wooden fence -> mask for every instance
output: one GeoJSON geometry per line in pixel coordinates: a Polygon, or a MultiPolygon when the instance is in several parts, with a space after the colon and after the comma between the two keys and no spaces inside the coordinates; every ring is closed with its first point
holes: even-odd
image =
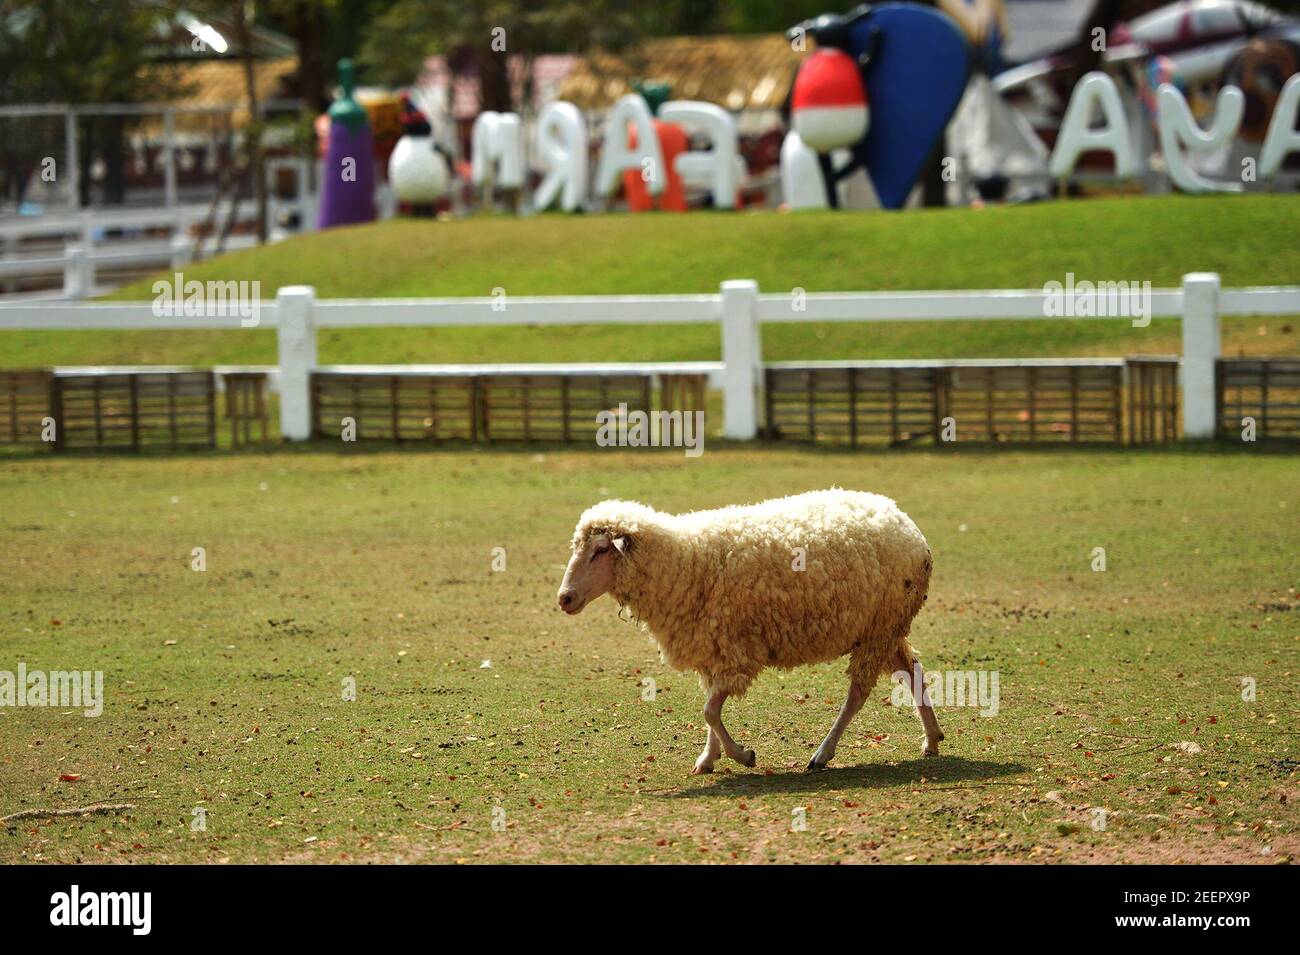
{"type": "MultiPolygon", "coordinates": [[[[316,437],[339,438],[351,422],[356,440],[413,441],[586,441],[594,439],[598,411],[617,411],[620,404],[647,411],[652,408],[654,375],[630,370],[597,374],[545,374],[381,373],[315,372],[312,376],[313,429],[316,437]]],[[[703,409],[705,375],[675,375],[664,382],[664,400],[703,409]]]]}
{"type": "Polygon", "coordinates": [[[3,403],[0,413],[0,443],[41,445],[46,419],[53,419],[54,397],[54,376],[49,370],[0,370],[0,399],[3,403]]]}
{"type": "Polygon", "coordinates": [[[1218,360],[1216,364],[1216,381],[1217,433],[1220,438],[1239,440],[1249,418],[1253,423],[1257,439],[1300,440],[1300,358],[1267,358],[1261,359],[1231,358],[1218,360]]]}
{"type": "MultiPolygon", "coordinates": [[[[1179,360],[1175,358],[1141,357],[1126,359],[777,363],[764,367],[766,435],[774,439],[836,444],[903,444],[923,438],[951,442],[1165,443],[1180,438],[1179,360]]],[[[337,439],[351,418],[359,440],[430,441],[585,441],[594,434],[599,411],[654,410],[657,383],[659,411],[703,411],[709,372],[697,366],[591,366],[585,370],[524,372],[524,366],[426,366],[405,372],[378,365],[367,370],[319,369],[311,375],[312,417],[315,436],[337,439]]],[[[168,370],[45,370],[0,370],[0,444],[48,444],[53,448],[208,448],[217,447],[217,393],[222,383],[232,448],[270,440],[269,376],[263,372],[168,370]]],[[[1300,440],[1300,357],[1218,360],[1214,396],[1218,437],[1237,440],[1248,423],[1258,439],[1300,440]]]]}
{"type": "Polygon", "coordinates": [[[1176,440],[1179,434],[1178,359],[1171,357],[1128,358],[1128,398],[1127,403],[1128,443],[1132,445],[1170,442],[1176,440]]]}
{"type": "Polygon", "coordinates": [[[258,423],[258,436],[256,443],[266,443],[268,439],[268,428],[267,375],[262,372],[225,372],[222,377],[226,390],[226,416],[229,423],[232,448],[245,447],[254,444],[253,423],[258,423]]]}
{"type": "Polygon", "coordinates": [[[955,425],[956,441],[1015,442],[1037,443],[1046,442],[1120,442],[1122,433],[1123,361],[1114,360],[1066,361],[1055,362],[975,365],[945,368],[940,375],[940,418],[950,418],[955,425]]]}
{"type": "Polygon", "coordinates": [[[937,435],[939,428],[937,388],[939,369],[929,366],[872,366],[818,367],[780,364],[765,368],[766,434],[771,439],[857,444],[882,437],[892,444],[904,443],[920,437],[937,435]]]}
{"type": "Polygon", "coordinates": [[[160,372],[56,375],[54,379],[53,416],[57,422],[56,450],[80,448],[139,450],[150,448],[189,449],[216,447],[216,379],[212,371],[160,372]]]}
{"type": "Polygon", "coordinates": [[[1125,431],[1124,379],[1128,376],[1128,427],[1131,443],[1156,443],[1176,438],[1176,360],[1161,359],[1026,359],[995,361],[833,362],[814,364],[776,363],[765,368],[766,434],[771,439],[856,445],[875,442],[897,445],[928,437],[938,443],[988,442],[999,443],[1122,443],[1125,431]]]}

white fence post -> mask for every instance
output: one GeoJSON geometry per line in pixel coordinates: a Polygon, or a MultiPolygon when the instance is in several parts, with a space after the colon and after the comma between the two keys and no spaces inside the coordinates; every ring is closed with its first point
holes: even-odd
{"type": "Polygon", "coordinates": [[[192,250],[190,241],[183,229],[177,229],[172,234],[170,242],[171,255],[170,264],[173,269],[179,269],[191,262],[192,250]]]}
{"type": "Polygon", "coordinates": [[[164,203],[170,210],[178,205],[177,190],[177,170],[175,140],[175,113],[173,109],[169,108],[164,111],[164,148],[163,152],[164,172],[164,203]]]}
{"type": "Polygon", "coordinates": [[[758,285],[754,280],[723,281],[721,289],[722,358],[725,365],[723,373],[724,437],[735,440],[752,440],[757,436],[761,357],[761,345],[757,313],[758,285]]]}
{"type": "Polygon", "coordinates": [[[69,202],[69,208],[75,211],[80,208],[79,183],[77,113],[69,106],[64,115],[65,141],[65,166],[63,177],[68,186],[69,202]]]}
{"type": "Polygon", "coordinates": [[[310,439],[312,432],[310,384],[312,371],[317,362],[317,346],[313,315],[316,290],[310,286],[291,286],[278,289],[276,308],[278,327],[278,341],[281,432],[284,439],[298,441],[310,439]]]}
{"type": "Polygon", "coordinates": [[[93,265],[90,258],[88,246],[80,243],[70,243],[65,246],[63,255],[64,263],[64,273],[63,294],[65,298],[74,299],[88,298],[91,293],[93,284],[93,265]]]}
{"type": "Polygon", "coordinates": [[[1215,437],[1216,429],[1216,414],[1215,369],[1221,350],[1219,311],[1220,279],[1218,273],[1190,273],[1183,276],[1182,356],[1183,414],[1183,432],[1186,439],[1203,439],[1215,437]]]}

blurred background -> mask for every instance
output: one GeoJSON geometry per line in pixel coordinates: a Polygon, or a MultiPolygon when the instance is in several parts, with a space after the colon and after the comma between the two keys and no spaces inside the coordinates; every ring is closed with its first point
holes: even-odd
{"type": "MultiPolygon", "coordinates": [[[[523,188],[476,196],[471,174],[473,124],[484,111],[517,113],[529,143],[540,111],[554,100],[575,104],[587,125],[593,175],[608,109],[632,89],[658,89],[662,97],[712,102],[734,116],[739,136],[739,205],[774,208],[784,202],[779,167],[795,76],[812,43],[792,43],[786,32],[808,18],[851,8],[824,0],[708,0],[460,3],[447,0],[264,0],[176,3],[147,0],[22,0],[4,3],[0,23],[0,234],[7,266],[0,279],[6,294],[59,289],[61,274],[48,255],[68,242],[132,241],[93,272],[94,288],[107,288],[170,262],[177,217],[192,259],[281,238],[316,226],[330,105],[340,95],[338,61],[355,62],[355,99],[365,110],[373,138],[377,217],[412,211],[387,181],[393,151],[404,132],[427,134],[447,170],[436,198],[414,204],[433,214],[465,215],[483,206],[525,211],[542,172],[527,169],[523,188]],[[76,232],[60,215],[88,209],[138,214],[103,218],[89,235],[76,232]]],[[[1194,160],[1202,169],[1224,168],[1258,151],[1281,86],[1299,67],[1295,0],[1258,4],[1241,0],[942,0],[937,5],[961,28],[973,51],[969,86],[908,202],[930,206],[1041,199],[1060,190],[1045,169],[1071,89],[1086,72],[1102,67],[1119,81],[1140,147],[1142,168],[1136,180],[1116,180],[1105,155],[1085,156],[1068,191],[1169,191],[1154,119],[1153,87],[1167,81],[1182,89],[1200,120],[1211,114],[1217,89],[1231,81],[1247,95],[1245,122],[1231,150],[1194,160]],[[956,174],[944,177],[942,156],[956,157],[956,174]]],[[[867,176],[841,182],[839,199],[847,206],[870,207],[877,202],[867,176]]],[[[689,208],[711,204],[709,188],[687,181],[684,202],[689,208]]],[[[1295,174],[1246,188],[1295,190],[1295,174]]],[[[621,208],[626,196],[587,200],[592,208],[621,208]]]]}

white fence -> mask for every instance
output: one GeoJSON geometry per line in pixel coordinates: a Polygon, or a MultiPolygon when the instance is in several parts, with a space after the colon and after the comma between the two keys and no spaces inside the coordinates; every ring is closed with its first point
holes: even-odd
{"type": "MultiPolygon", "coordinates": [[[[233,129],[233,114],[244,107],[242,103],[190,105],[161,102],[157,103],[107,103],[89,104],[43,103],[0,105],[0,120],[42,117],[61,117],[64,128],[64,188],[69,204],[75,207],[79,193],[78,130],[77,119],[84,116],[160,117],[163,123],[161,158],[163,165],[163,193],[165,206],[173,210],[178,203],[177,133],[175,121],[177,116],[198,114],[222,118],[226,126],[233,129]]],[[[295,99],[267,99],[258,104],[259,116],[264,120],[268,113],[298,113],[303,103],[295,99]]]]}
{"type": "MultiPolygon", "coordinates": [[[[288,440],[305,440],[311,436],[310,374],[317,365],[316,328],[395,326],[641,324],[712,323],[720,324],[722,360],[719,376],[724,400],[724,434],[731,439],[750,440],[758,434],[762,374],[761,324],[765,322],[991,320],[1044,320],[1052,294],[1046,291],[1024,290],[762,294],[752,279],[723,282],[717,295],[528,297],[352,300],[317,300],[311,286],[281,287],[273,304],[260,304],[256,318],[258,326],[276,329],[278,334],[281,431],[288,440]]],[[[1221,289],[1217,273],[1195,273],[1184,276],[1182,288],[1152,290],[1150,317],[1182,319],[1183,432],[1187,438],[1210,438],[1215,432],[1215,361],[1220,355],[1220,316],[1300,315],[1300,287],[1221,289]]],[[[239,328],[249,323],[231,307],[228,314],[158,315],[152,303],[56,305],[0,305],[0,329],[190,329],[239,328]]],[[[1128,318],[1102,317],[1093,320],[1132,321],[1128,318]]]]}
{"type": "MultiPolygon", "coordinates": [[[[63,276],[62,297],[71,299],[84,298],[95,292],[97,268],[145,265],[179,267],[191,260],[195,239],[188,235],[190,226],[207,218],[210,205],[198,204],[173,208],[88,210],[75,214],[56,214],[30,218],[0,220],[0,243],[8,252],[0,261],[0,278],[28,278],[46,274],[63,276]],[[114,240],[105,246],[97,244],[96,235],[106,230],[167,230],[169,238],[148,240],[114,240]],[[76,237],[59,249],[29,253],[17,251],[26,240],[46,238],[55,241],[76,237]]],[[[224,243],[227,250],[254,246],[256,237],[234,234],[224,243]]],[[[237,213],[237,222],[248,222],[255,211],[254,204],[245,199],[237,213]]],[[[215,247],[215,238],[206,239],[207,248],[215,247]]],[[[227,213],[223,206],[218,221],[227,213]]]]}
{"type": "MultiPolygon", "coordinates": [[[[86,298],[96,291],[96,268],[144,265],[180,267],[191,260],[197,239],[189,234],[192,226],[206,221],[213,210],[211,202],[182,204],[171,202],[166,206],[146,208],[117,207],[58,212],[39,216],[0,218],[0,279],[27,278],[43,275],[63,275],[62,298],[86,298]],[[96,244],[99,233],[125,230],[167,231],[168,238],[149,240],[116,239],[104,245],[96,244]],[[23,244],[33,240],[67,244],[44,251],[22,252],[23,244]]],[[[266,162],[266,173],[272,184],[268,201],[268,220],[273,226],[283,212],[297,212],[303,232],[314,227],[318,197],[308,191],[308,164],[302,159],[273,158],[266,162]],[[284,168],[294,171],[297,191],[293,198],[281,199],[274,194],[275,175],[284,168]]],[[[246,196],[235,204],[234,224],[248,224],[256,220],[256,202],[246,196]]],[[[255,246],[256,237],[236,232],[227,237],[223,247],[227,251],[255,246]]],[[[220,226],[230,213],[229,203],[223,201],[217,209],[213,221],[220,226]]],[[[215,236],[204,237],[203,247],[211,251],[217,245],[215,236]]],[[[271,228],[271,239],[277,238],[277,229],[271,228]]]]}

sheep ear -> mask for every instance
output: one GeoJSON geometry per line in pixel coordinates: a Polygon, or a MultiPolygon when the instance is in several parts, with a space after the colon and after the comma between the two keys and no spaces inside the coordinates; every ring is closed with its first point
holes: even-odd
{"type": "Polygon", "coordinates": [[[616,550],[621,554],[625,556],[629,553],[632,545],[632,541],[631,537],[625,535],[614,539],[613,544],[616,550]]]}

